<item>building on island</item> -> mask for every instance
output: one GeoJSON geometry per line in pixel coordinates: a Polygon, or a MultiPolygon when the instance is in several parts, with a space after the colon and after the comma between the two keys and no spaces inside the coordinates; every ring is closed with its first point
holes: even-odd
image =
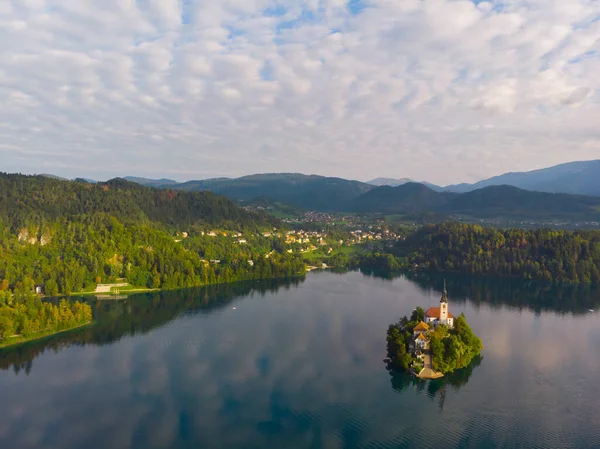
{"type": "Polygon", "coordinates": [[[444,281],[444,287],[439,307],[430,307],[425,313],[425,323],[435,328],[440,324],[444,324],[450,328],[453,328],[454,322],[454,317],[449,311],[447,294],[446,285],[446,281],[444,281]]]}
{"type": "Polygon", "coordinates": [[[421,321],[414,327],[412,339],[410,343],[409,348],[417,358],[422,359],[424,354],[430,349],[428,333],[431,329],[443,324],[450,328],[453,328],[454,322],[454,316],[448,311],[448,301],[446,288],[446,284],[444,281],[444,288],[439,307],[430,307],[425,313],[425,321],[421,321]]]}
{"type": "Polygon", "coordinates": [[[430,328],[425,322],[421,321],[413,330],[413,334],[412,349],[414,354],[419,358],[422,358],[423,352],[429,350],[429,340],[427,334],[430,328]]]}

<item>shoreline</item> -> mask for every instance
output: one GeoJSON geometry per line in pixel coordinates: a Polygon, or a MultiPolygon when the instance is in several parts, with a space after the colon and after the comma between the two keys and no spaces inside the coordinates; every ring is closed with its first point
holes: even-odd
{"type": "MultiPolygon", "coordinates": [[[[225,282],[218,282],[193,286],[188,286],[184,287],[167,289],[157,288],[137,288],[120,291],[119,294],[114,296],[120,296],[132,293],[164,292],[207,287],[218,285],[228,284],[240,282],[263,281],[292,278],[298,278],[305,277],[310,271],[305,271],[305,272],[288,276],[243,279],[225,282]]],[[[43,296],[42,299],[63,298],[75,298],[82,296],[113,296],[112,293],[105,293],[91,292],[74,292],[69,295],[62,294],[54,296],[43,296]]]]}
{"type": "Polygon", "coordinates": [[[17,341],[8,341],[0,344],[0,351],[4,349],[25,344],[34,341],[39,340],[50,337],[84,327],[91,325],[94,321],[89,321],[89,322],[65,329],[59,330],[60,331],[42,333],[42,334],[34,337],[22,339],[17,339],[17,341]]]}

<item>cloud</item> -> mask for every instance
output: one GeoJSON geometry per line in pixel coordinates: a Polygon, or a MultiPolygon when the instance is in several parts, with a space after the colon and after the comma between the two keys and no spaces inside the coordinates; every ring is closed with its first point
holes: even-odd
{"type": "Polygon", "coordinates": [[[272,0],[106,1],[13,0],[0,5],[0,58],[0,128],[4,171],[46,172],[103,179],[119,175],[167,176],[183,179],[273,171],[299,171],[364,179],[380,176],[406,176],[444,184],[481,178],[520,167],[536,168],[569,160],[597,158],[600,87],[600,3],[580,0],[517,0],[472,2],[464,0],[276,1],[272,0]]]}

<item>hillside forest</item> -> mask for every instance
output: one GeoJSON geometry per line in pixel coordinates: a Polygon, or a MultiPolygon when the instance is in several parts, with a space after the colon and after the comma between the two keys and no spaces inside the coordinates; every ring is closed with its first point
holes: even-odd
{"type": "Polygon", "coordinates": [[[38,176],[0,175],[0,291],[16,291],[23,285],[40,285],[48,296],[64,295],[91,290],[99,283],[109,283],[123,278],[137,287],[172,289],[248,279],[292,276],[306,272],[303,260],[283,250],[285,245],[277,237],[263,238],[258,231],[271,228],[279,222],[267,216],[246,211],[227,199],[208,192],[179,192],[154,189],[119,180],[96,184],[62,181],[38,176]],[[211,230],[235,229],[227,237],[211,230]],[[230,238],[233,233],[237,235],[252,235],[243,240],[230,238]]]}

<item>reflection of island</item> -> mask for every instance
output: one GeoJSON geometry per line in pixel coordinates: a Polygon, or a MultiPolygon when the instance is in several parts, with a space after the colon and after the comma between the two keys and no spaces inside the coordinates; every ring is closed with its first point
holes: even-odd
{"type": "Polygon", "coordinates": [[[441,286],[445,277],[448,279],[448,287],[453,293],[453,301],[458,304],[465,303],[467,300],[475,305],[479,304],[502,305],[533,311],[537,313],[544,311],[553,311],[559,313],[586,314],[591,310],[600,310],[600,285],[579,284],[571,285],[559,285],[535,281],[526,281],[519,279],[495,278],[478,276],[456,275],[452,276],[422,272],[414,273],[413,272],[390,274],[361,269],[361,273],[365,275],[390,280],[400,277],[404,277],[418,285],[423,289],[429,289],[433,286],[441,286]]]}
{"type": "Polygon", "coordinates": [[[448,390],[458,390],[468,383],[474,369],[480,365],[483,358],[482,356],[476,356],[467,367],[458,370],[441,378],[427,381],[418,378],[404,372],[395,371],[389,364],[387,368],[390,374],[392,388],[396,391],[400,393],[410,387],[419,393],[426,391],[428,397],[433,400],[438,398],[440,410],[443,407],[448,390]]]}
{"type": "Polygon", "coordinates": [[[102,345],[111,344],[124,337],[148,332],[167,323],[183,313],[210,313],[215,310],[224,307],[236,298],[254,294],[263,294],[276,291],[283,287],[298,286],[305,278],[292,278],[290,279],[274,279],[213,285],[200,288],[138,294],[130,297],[126,300],[102,301],[80,298],[89,302],[92,306],[95,323],[92,326],[57,335],[44,341],[33,342],[17,347],[0,350],[0,369],[14,369],[17,374],[22,369],[28,374],[32,367],[33,360],[47,350],[59,351],[73,345],[102,345]]]}

